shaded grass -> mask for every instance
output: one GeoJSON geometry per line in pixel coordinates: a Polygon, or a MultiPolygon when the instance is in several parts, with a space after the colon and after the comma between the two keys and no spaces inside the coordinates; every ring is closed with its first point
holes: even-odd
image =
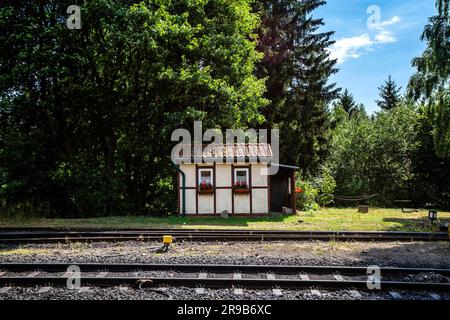
{"type": "MultiPolygon", "coordinates": [[[[305,230],[348,230],[371,231],[435,231],[436,227],[432,226],[427,219],[428,211],[423,210],[415,213],[405,213],[397,209],[375,209],[371,208],[369,214],[360,213],[354,208],[327,208],[313,212],[300,212],[296,215],[267,217],[246,217],[242,218],[234,217],[226,219],[218,217],[180,217],[176,216],[160,217],[135,216],[131,217],[110,217],[75,219],[28,219],[24,218],[14,219],[0,218],[0,227],[54,227],[77,228],[198,228],[209,229],[213,228],[224,229],[282,229],[305,230]]],[[[438,218],[442,222],[450,222],[450,212],[439,212],[438,218]]]]}

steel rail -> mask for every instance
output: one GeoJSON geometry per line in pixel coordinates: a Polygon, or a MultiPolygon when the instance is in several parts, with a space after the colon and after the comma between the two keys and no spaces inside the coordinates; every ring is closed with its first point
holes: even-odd
{"type": "Polygon", "coordinates": [[[284,230],[209,230],[187,229],[146,229],[148,230],[100,231],[16,231],[4,232],[0,233],[0,242],[9,243],[29,243],[83,241],[127,241],[131,240],[146,241],[151,241],[160,240],[162,236],[168,234],[173,236],[180,241],[221,241],[225,240],[234,241],[268,241],[291,240],[336,240],[377,241],[450,241],[449,234],[442,232],[437,233],[429,232],[398,232],[376,231],[306,231],[284,230]]]}
{"type": "Polygon", "coordinates": [[[324,230],[280,230],[236,229],[165,229],[134,229],[112,230],[108,229],[90,230],[86,230],[82,229],[78,230],[70,230],[50,229],[46,230],[36,229],[5,229],[0,228],[0,236],[48,235],[71,235],[75,234],[80,235],[118,235],[141,234],[159,234],[174,233],[187,234],[214,234],[218,233],[225,234],[287,234],[310,235],[326,235],[330,234],[351,235],[389,235],[408,236],[421,235],[425,236],[446,235],[446,232],[415,232],[393,231],[368,231],[324,230]]]}
{"type": "MultiPolygon", "coordinates": [[[[367,267],[345,266],[322,266],[300,265],[240,265],[218,264],[135,264],[115,263],[111,264],[93,263],[74,263],[0,263],[0,270],[14,272],[33,271],[37,270],[51,272],[65,272],[69,266],[75,265],[79,267],[82,272],[106,271],[113,272],[152,271],[156,270],[161,271],[193,272],[230,273],[238,272],[255,273],[262,273],[273,272],[283,274],[293,274],[303,272],[313,274],[330,274],[337,273],[349,275],[367,275],[367,267]]],[[[434,268],[411,268],[381,267],[379,272],[383,275],[406,274],[435,273],[450,277],[450,269],[434,268]]]]}
{"type": "MultiPolygon", "coordinates": [[[[202,241],[206,242],[219,241],[303,241],[308,241],[312,240],[323,241],[328,241],[332,240],[339,241],[402,241],[406,242],[417,241],[448,241],[448,238],[411,237],[378,237],[376,238],[368,236],[338,236],[334,235],[326,236],[282,236],[266,235],[262,236],[258,235],[248,236],[240,236],[218,235],[216,236],[175,236],[175,241],[202,241]]],[[[157,241],[161,240],[162,236],[144,236],[130,237],[125,236],[121,237],[76,237],[54,238],[24,238],[0,239],[0,243],[20,243],[24,244],[29,243],[56,243],[79,242],[109,242],[132,241],[157,241]]]]}

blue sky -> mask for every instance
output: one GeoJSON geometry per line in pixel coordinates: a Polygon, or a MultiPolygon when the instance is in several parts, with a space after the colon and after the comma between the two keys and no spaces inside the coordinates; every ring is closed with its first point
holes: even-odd
{"type": "Polygon", "coordinates": [[[415,70],[411,66],[412,58],[421,54],[426,44],[420,41],[420,36],[429,16],[435,15],[434,0],[328,0],[326,5],[316,10],[313,15],[324,19],[325,25],[323,29],[335,31],[334,39],[336,43],[332,49],[332,56],[339,60],[338,67],[341,71],[330,80],[337,82],[339,87],[346,88],[353,94],[356,101],[365,105],[367,111],[371,113],[378,110],[375,100],[378,99],[378,87],[383,84],[390,74],[405,91],[409,78],[415,70]]]}

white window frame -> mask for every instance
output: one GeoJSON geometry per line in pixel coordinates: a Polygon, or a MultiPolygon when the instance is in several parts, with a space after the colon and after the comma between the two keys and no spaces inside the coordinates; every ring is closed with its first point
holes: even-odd
{"type": "Polygon", "coordinates": [[[214,188],[214,175],[213,169],[207,168],[199,168],[198,171],[198,178],[197,185],[199,186],[201,184],[202,180],[201,181],[202,176],[202,172],[210,172],[211,180],[211,184],[214,188]]]}
{"type": "Polygon", "coordinates": [[[249,170],[249,168],[234,168],[234,184],[238,183],[237,182],[237,172],[240,171],[245,171],[246,173],[246,182],[248,187],[250,187],[249,170]]]}

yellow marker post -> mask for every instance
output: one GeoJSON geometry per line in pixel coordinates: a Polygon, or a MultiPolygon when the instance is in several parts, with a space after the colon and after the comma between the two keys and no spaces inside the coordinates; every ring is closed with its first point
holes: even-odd
{"type": "Polygon", "coordinates": [[[170,235],[164,235],[163,238],[163,243],[166,244],[171,244],[173,240],[172,236],[170,235]]]}

